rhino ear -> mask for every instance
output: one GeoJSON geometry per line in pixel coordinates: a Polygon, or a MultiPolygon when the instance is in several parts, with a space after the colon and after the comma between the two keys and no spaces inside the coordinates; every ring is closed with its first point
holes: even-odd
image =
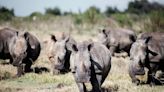
{"type": "Polygon", "coordinates": [[[94,44],[92,43],[91,42],[88,46],[88,51],[90,51],[94,44]]]}
{"type": "Polygon", "coordinates": [[[24,32],[24,37],[26,38],[31,34],[29,32],[24,32]]]}
{"type": "Polygon", "coordinates": [[[57,41],[56,37],[54,37],[56,36],[51,34],[51,41],[52,39],[55,43],[57,41]]]}
{"type": "Polygon", "coordinates": [[[149,36],[145,38],[144,42],[147,44],[148,43],[151,38],[152,40],[152,36],[149,36]]]}
{"type": "Polygon", "coordinates": [[[106,29],[102,29],[102,32],[107,38],[108,34],[106,29]]]}
{"type": "Polygon", "coordinates": [[[68,35],[64,40],[66,42],[68,42],[70,38],[68,35]]]}
{"type": "Polygon", "coordinates": [[[72,50],[73,52],[77,52],[78,50],[77,46],[74,44],[72,46],[72,50]]]}

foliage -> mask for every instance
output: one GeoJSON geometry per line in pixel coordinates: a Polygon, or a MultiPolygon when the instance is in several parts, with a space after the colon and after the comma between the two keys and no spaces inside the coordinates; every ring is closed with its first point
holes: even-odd
{"type": "Polygon", "coordinates": [[[112,14],[121,12],[115,7],[116,8],[108,7],[107,7],[105,12],[104,12],[106,16],[110,16],[112,14]]]}
{"type": "Polygon", "coordinates": [[[39,12],[33,12],[30,16],[30,17],[39,16],[37,17],[42,16],[43,16],[43,14],[39,12]]]}
{"type": "Polygon", "coordinates": [[[137,0],[129,2],[128,7],[129,8],[125,11],[129,13],[140,14],[146,14],[152,12],[150,11],[154,11],[160,9],[164,9],[164,6],[160,4],[155,2],[153,3],[148,2],[148,0],[137,0]]]}
{"type": "Polygon", "coordinates": [[[59,17],[61,14],[61,10],[57,7],[53,8],[54,9],[50,8],[47,8],[46,10],[46,14],[58,15],[59,17]]]}
{"type": "Polygon", "coordinates": [[[95,24],[98,20],[100,14],[100,10],[96,7],[94,6],[92,6],[84,12],[84,18],[86,21],[87,22],[93,24],[95,24]]]}
{"type": "MultiPolygon", "coordinates": [[[[151,25],[150,26],[152,28],[152,31],[161,31],[162,29],[164,29],[164,11],[163,10],[159,10],[159,11],[153,11],[150,13],[150,21],[151,21],[151,25]]],[[[164,30],[163,31],[164,31],[164,30]]]]}
{"type": "Polygon", "coordinates": [[[5,21],[13,19],[11,18],[15,16],[14,14],[14,10],[13,9],[9,9],[5,7],[1,6],[3,7],[0,7],[0,22],[1,20],[5,21]]]}
{"type": "Polygon", "coordinates": [[[128,14],[120,13],[116,13],[118,14],[113,14],[111,17],[115,19],[120,25],[122,27],[126,25],[127,26],[131,26],[132,24],[132,20],[130,19],[130,15],[128,14]]]}

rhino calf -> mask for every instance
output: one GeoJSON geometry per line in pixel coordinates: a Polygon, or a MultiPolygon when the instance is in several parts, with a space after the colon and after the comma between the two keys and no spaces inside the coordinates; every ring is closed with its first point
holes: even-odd
{"type": "Polygon", "coordinates": [[[134,76],[139,75],[144,75],[145,73],[144,67],[145,69],[145,66],[148,70],[148,79],[147,83],[153,85],[156,83],[155,78],[156,72],[159,70],[164,71],[164,33],[162,32],[152,32],[148,33],[144,33],[139,36],[136,41],[132,46],[130,52],[130,59],[129,70],[129,74],[132,79],[132,82],[136,83],[137,85],[141,82],[134,76]]]}
{"type": "Polygon", "coordinates": [[[73,49],[70,60],[71,64],[71,70],[74,76],[76,82],[80,91],[81,92],[87,92],[87,90],[85,84],[86,83],[91,83],[92,87],[92,91],[95,92],[102,92],[101,87],[102,84],[106,78],[110,70],[111,66],[111,56],[110,52],[104,45],[97,43],[92,43],[84,41],[85,42],[80,43],[76,45],[72,45],[72,51],[73,49]]]}

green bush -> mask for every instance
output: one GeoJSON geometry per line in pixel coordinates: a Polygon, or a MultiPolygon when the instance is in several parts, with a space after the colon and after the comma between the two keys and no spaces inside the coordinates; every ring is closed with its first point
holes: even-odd
{"type": "Polygon", "coordinates": [[[61,14],[61,12],[59,8],[57,7],[56,7],[52,9],[51,8],[47,8],[46,10],[46,14],[58,15],[59,17],[61,14]]]}
{"type": "Polygon", "coordinates": [[[129,14],[119,13],[115,13],[117,14],[112,14],[112,16],[111,17],[115,19],[119,24],[121,27],[126,26],[132,26],[133,21],[132,20],[129,14]]]}
{"type": "Polygon", "coordinates": [[[119,13],[120,11],[115,7],[116,8],[108,7],[107,8],[104,13],[105,13],[105,15],[109,17],[111,14],[119,13]]]}
{"type": "Polygon", "coordinates": [[[84,20],[88,23],[95,24],[98,20],[100,16],[100,11],[97,7],[93,6],[92,6],[84,12],[83,17],[84,15],[84,20]]]}
{"type": "Polygon", "coordinates": [[[14,14],[14,10],[12,8],[11,10],[5,7],[0,7],[0,21],[3,21],[1,20],[6,21],[13,19],[11,18],[15,16],[14,14]]]}
{"type": "MultiPolygon", "coordinates": [[[[164,29],[164,11],[163,10],[159,10],[159,11],[154,11],[150,13],[149,17],[150,16],[150,21],[151,21],[151,24],[150,27],[152,27],[152,31],[161,31],[162,29],[164,29]]],[[[164,31],[164,30],[163,31],[164,31]]]]}

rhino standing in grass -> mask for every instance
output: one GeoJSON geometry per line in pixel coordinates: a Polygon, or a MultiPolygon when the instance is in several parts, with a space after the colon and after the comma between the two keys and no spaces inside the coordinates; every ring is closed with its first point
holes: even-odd
{"type": "Polygon", "coordinates": [[[72,44],[76,44],[76,41],[71,37],[69,35],[65,33],[63,33],[62,37],[60,37],[62,38],[57,40],[55,36],[56,35],[51,35],[51,37],[52,43],[50,47],[49,46],[50,52],[48,53],[48,57],[49,59],[52,63],[52,73],[54,74],[65,73],[70,71],[70,60],[71,50],[71,46],[72,44]]]}
{"type": "MultiPolygon", "coordinates": [[[[136,41],[132,46],[130,52],[130,59],[129,70],[129,74],[132,79],[132,82],[137,84],[137,86],[140,82],[140,80],[136,78],[136,75],[144,75],[145,73],[144,67],[148,68],[148,79],[147,83],[154,85],[156,83],[156,79],[155,77],[157,70],[161,70],[163,73],[164,69],[164,33],[162,32],[151,32],[149,33],[144,33],[139,36],[136,41]]],[[[157,80],[159,80],[158,78],[157,80]]]]}
{"type": "Polygon", "coordinates": [[[112,29],[108,28],[110,29],[101,29],[99,32],[98,37],[98,41],[103,44],[107,46],[107,49],[108,47],[113,57],[114,53],[115,52],[119,52],[124,51],[128,53],[129,56],[129,53],[132,43],[134,43],[136,39],[136,35],[132,30],[124,29],[112,29]]]}
{"type": "Polygon", "coordinates": [[[10,63],[15,66],[17,67],[17,75],[18,77],[25,73],[26,72],[30,72],[31,70],[31,66],[33,63],[38,57],[40,53],[41,47],[40,48],[40,43],[37,38],[28,32],[19,32],[15,30],[9,28],[5,28],[0,30],[0,58],[3,59],[10,59],[10,63]]]}
{"type": "Polygon", "coordinates": [[[76,45],[72,45],[72,51],[73,49],[70,60],[71,64],[71,70],[74,76],[76,82],[80,91],[81,92],[87,92],[86,86],[85,83],[91,83],[92,87],[92,92],[102,92],[101,86],[104,81],[106,78],[110,70],[111,66],[111,55],[109,50],[102,44],[96,43],[92,43],[85,41],[76,45]]]}

